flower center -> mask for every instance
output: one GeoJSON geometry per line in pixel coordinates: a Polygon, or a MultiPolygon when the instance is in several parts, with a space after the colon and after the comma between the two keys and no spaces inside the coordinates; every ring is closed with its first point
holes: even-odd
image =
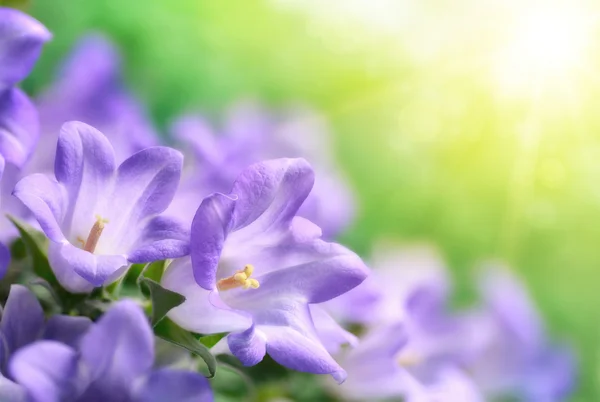
{"type": "Polygon", "coordinates": [[[423,359],[421,355],[414,351],[405,351],[399,355],[396,360],[399,365],[405,368],[408,368],[416,366],[422,363],[423,359]]]}
{"type": "Polygon", "coordinates": [[[223,291],[241,287],[245,289],[253,288],[254,289],[258,288],[260,285],[257,279],[251,278],[254,268],[252,264],[246,264],[243,270],[239,270],[235,272],[232,276],[222,279],[217,282],[217,290],[223,291]]]}
{"type": "Polygon", "coordinates": [[[93,254],[95,250],[106,223],[109,221],[105,219],[98,215],[96,215],[96,221],[92,227],[85,242],[80,236],[77,240],[82,244],[84,250],[89,252],[93,254]]]}

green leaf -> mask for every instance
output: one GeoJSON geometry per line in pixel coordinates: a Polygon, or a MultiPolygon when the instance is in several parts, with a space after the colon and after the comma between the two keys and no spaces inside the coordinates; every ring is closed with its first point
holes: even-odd
{"type": "Polygon", "coordinates": [[[35,274],[46,281],[54,287],[59,286],[56,278],[50,267],[45,250],[46,246],[45,244],[46,238],[39,233],[39,232],[18,220],[18,219],[7,214],[7,217],[19,231],[22,240],[32,257],[33,261],[33,269],[35,274]]]}
{"type": "Polygon", "coordinates": [[[214,377],[216,373],[217,363],[215,358],[207,347],[200,342],[193,334],[183,329],[167,318],[163,318],[154,328],[154,331],[157,336],[167,341],[186,349],[200,357],[206,364],[209,374],[208,378],[214,377]]]}
{"type": "Polygon", "coordinates": [[[166,315],[171,309],[180,305],[186,300],[184,296],[180,294],[164,288],[158,283],[151,279],[143,277],[139,280],[140,287],[145,288],[148,290],[152,304],[151,324],[155,327],[166,315]]]}
{"type": "Polygon", "coordinates": [[[165,261],[157,261],[146,265],[137,279],[137,283],[142,293],[151,300],[152,304],[151,322],[153,326],[157,325],[166,315],[171,309],[180,305],[185,301],[185,296],[162,287],[159,283],[163,275],[166,263],[165,261]]]}
{"type": "Polygon", "coordinates": [[[227,333],[217,333],[219,334],[214,334],[203,336],[199,338],[199,341],[203,344],[209,349],[215,346],[221,339],[227,335],[227,333]]]}

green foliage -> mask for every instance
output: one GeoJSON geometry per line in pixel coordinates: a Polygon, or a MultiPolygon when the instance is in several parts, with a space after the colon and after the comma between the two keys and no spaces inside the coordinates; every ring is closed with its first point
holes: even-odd
{"type": "Polygon", "coordinates": [[[195,335],[183,329],[169,319],[164,317],[154,328],[155,334],[161,338],[176,345],[186,349],[201,358],[205,363],[209,373],[209,379],[215,376],[217,368],[217,363],[215,358],[208,348],[198,340],[195,335]]]}
{"type": "Polygon", "coordinates": [[[137,280],[139,288],[144,294],[150,298],[152,308],[151,319],[151,323],[154,327],[162,320],[171,309],[181,304],[185,301],[185,297],[177,293],[162,287],[159,283],[165,270],[166,261],[159,261],[148,264],[141,273],[137,280]]]}

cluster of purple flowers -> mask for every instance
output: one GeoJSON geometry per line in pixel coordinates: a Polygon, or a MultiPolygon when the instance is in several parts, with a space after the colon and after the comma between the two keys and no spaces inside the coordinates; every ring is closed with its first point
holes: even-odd
{"type": "MultiPolygon", "coordinates": [[[[174,148],[164,146],[141,108],[121,83],[118,52],[101,35],[83,39],[62,68],[55,83],[33,103],[15,84],[27,76],[50,34],[40,23],[18,11],[0,7],[0,151],[2,212],[41,230],[47,239],[47,260],[54,280],[53,291],[80,301],[95,301],[101,312],[87,313],[73,304],[66,315],[45,312],[35,293],[22,285],[12,284],[0,321],[0,401],[56,402],[61,401],[211,401],[209,382],[197,371],[155,364],[153,327],[163,319],[196,340],[198,335],[225,335],[212,351],[232,354],[245,366],[257,365],[267,354],[277,363],[293,370],[330,375],[338,384],[331,391],[347,399],[371,400],[399,397],[412,401],[474,401],[509,394],[522,395],[530,401],[559,401],[571,391],[574,370],[570,352],[551,345],[522,288],[504,271],[492,271],[482,283],[484,306],[458,314],[448,310],[449,284],[444,272],[428,253],[388,255],[386,263],[374,262],[380,269],[372,276],[359,256],[331,240],[350,222],[354,207],[346,185],[332,163],[321,119],[299,110],[278,121],[250,103],[235,108],[218,136],[201,117],[184,116],[171,125],[174,148]],[[149,322],[144,298],[120,300],[116,291],[135,266],[166,260],[166,266],[153,280],[152,309],[165,313],[149,322]],[[366,331],[360,340],[338,323],[358,325],[366,331]],[[155,294],[180,297],[177,302],[161,305],[155,294]]],[[[9,219],[1,218],[0,275],[11,266],[8,246],[19,238],[9,219]]]]}

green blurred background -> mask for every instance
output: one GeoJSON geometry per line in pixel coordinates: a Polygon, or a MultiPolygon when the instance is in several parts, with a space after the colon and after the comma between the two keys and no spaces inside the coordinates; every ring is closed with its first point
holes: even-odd
{"type": "Polygon", "coordinates": [[[456,277],[461,300],[470,298],[472,273],[481,261],[498,258],[520,271],[555,336],[573,340],[581,360],[582,374],[576,401],[600,401],[599,331],[600,327],[600,137],[600,82],[596,77],[600,55],[597,25],[600,5],[593,1],[357,0],[95,0],[33,0],[23,7],[46,25],[55,35],[25,87],[34,94],[50,82],[59,61],[83,33],[96,30],[107,33],[122,48],[127,83],[149,107],[158,127],[164,128],[179,112],[197,108],[216,118],[239,98],[254,97],[276,108],[299,102],[313,106],[329,119],[335,137],[336,155],[355,190],[359,206],[358,218],[341,240],[367,256],[376,239],[393,237],[405,241],[428,241],[440,248],[456,277]]]}

